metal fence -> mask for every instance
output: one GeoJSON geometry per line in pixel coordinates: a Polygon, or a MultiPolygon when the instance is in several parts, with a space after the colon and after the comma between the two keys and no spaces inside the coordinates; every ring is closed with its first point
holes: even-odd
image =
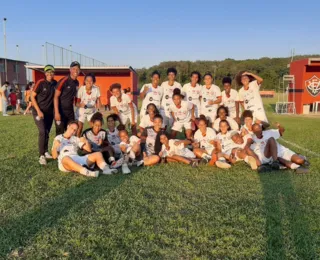
{"type": "Polygon", "coordinates": [[[71,45],[69,49],[64,48],[48,42],[47,42],[42,46],[43,48],[43,59],[45,64],[51,64],[54,66],[69,66],[72,61],[77,61],[82,65],[80,66],[92,67],[96,67],[107,66],[107,64],[98,60],[95,59],[76,52],[72,51],[72,47],[71,45]]]}

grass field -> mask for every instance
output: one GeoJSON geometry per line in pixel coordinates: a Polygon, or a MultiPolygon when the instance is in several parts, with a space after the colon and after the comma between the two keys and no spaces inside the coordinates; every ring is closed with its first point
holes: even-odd
{"type": "Polygon", "coordinates": [[[12,258],[35,259],[231,259],[320,259],[320,158],[313,153],[320,154],[319,118],[304,118],[300,116],[281,116],[272,114],[271,107],[272,100],[268,100],[266,106],[271,123],[279,120],[286,128],[285,139],[313,152],[307,154],[300,149],[290,146],[295,151],[308,155],[311,162],[310,175],[297,175],[291,170],[260,175],[241,163],[227,171],[204,166],[194,169],[188,166],[167,164],[154,167],[136,169],[129,177],[119,174],[112,176],[102,176],[96,179],[89,179],[76,174],[58,172],[56,161],[51,162],[45,167],[38,166],[37,137],[37,130],[31,116],[0,117],[0,259],[12,258]]]}

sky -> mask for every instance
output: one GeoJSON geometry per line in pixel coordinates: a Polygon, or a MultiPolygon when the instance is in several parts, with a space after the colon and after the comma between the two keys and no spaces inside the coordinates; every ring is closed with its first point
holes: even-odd
{"type": "Polygon", "coordinates": [[[26,5],[25,1],[5,0],[0,2],[0,57],[4,57],[3,24],[3,17],[7,18],[6,28],[7,40],[7,57],[41,64],[45,63],[42,46],[46,41],[67,48],[71,44],[73,50],[111,65],[129,65],[135,68],[150,67],[164,61],[189,60],[222,60],[226,58],[241,59],[268,57],[286,57],[290,56],[291,49],[295,49],[296,54],[320,54],[320,1],[287,1],[283,0],[253,1],[244,0],[240,1],[204,1],[200,0],[194,1],[167,0],[155,1],[93,1],[29,1],[26,5]],[[19,44],[19,55],[15,48],[19,44]]]}

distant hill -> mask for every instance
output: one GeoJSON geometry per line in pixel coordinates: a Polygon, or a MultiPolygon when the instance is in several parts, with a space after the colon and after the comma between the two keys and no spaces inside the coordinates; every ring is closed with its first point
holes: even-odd
{"type": "MultiPolygon", "coordinates": [[[[147,68],[138,69],[137,71],[139,78],[139,87],[146,83],[150,82],[150,78],[151,74],[154,70],[158,70],[161,74],[161,82],[166,80],[166,71],[168,67],[174,67],[178,70],[177,80],[183,85],[189,81],[190,73],[195,70],[198,70],[202,75],[209,70],[213,74],[216,67],[216,75],[215,79],[217,85],[221,86],[222,79],[226,76],[234,77],[239,71],[244,70],[252,72],[261,76],[264,80],[262,87],[262,89],[274,89],[278,87],[280,77],[290,72],[286,65],[290,63],[290,57],[278,58],[272,58],[264,57],[259,59],[252,59],[242,60],[226,59],[222,61],[169,61],[162,62],[158,65],[147,68]]],[[[302,55],[294,57],[294,60],[298,60],[310,57],[319,57],[320,55],[302,55]]],[[[233,82],[233,83],[235,87],[235,82],[233,82]]]]}

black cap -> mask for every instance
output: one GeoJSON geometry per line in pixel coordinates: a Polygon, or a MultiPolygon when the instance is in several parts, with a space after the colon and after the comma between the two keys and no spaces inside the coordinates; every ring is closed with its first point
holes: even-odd
{"type": "Polygon", "coordinates": [[[76,66],[78,66],[80,69],[80,63],[76,61],[74,61],[70,64],[70,68],[76,66]]]}

